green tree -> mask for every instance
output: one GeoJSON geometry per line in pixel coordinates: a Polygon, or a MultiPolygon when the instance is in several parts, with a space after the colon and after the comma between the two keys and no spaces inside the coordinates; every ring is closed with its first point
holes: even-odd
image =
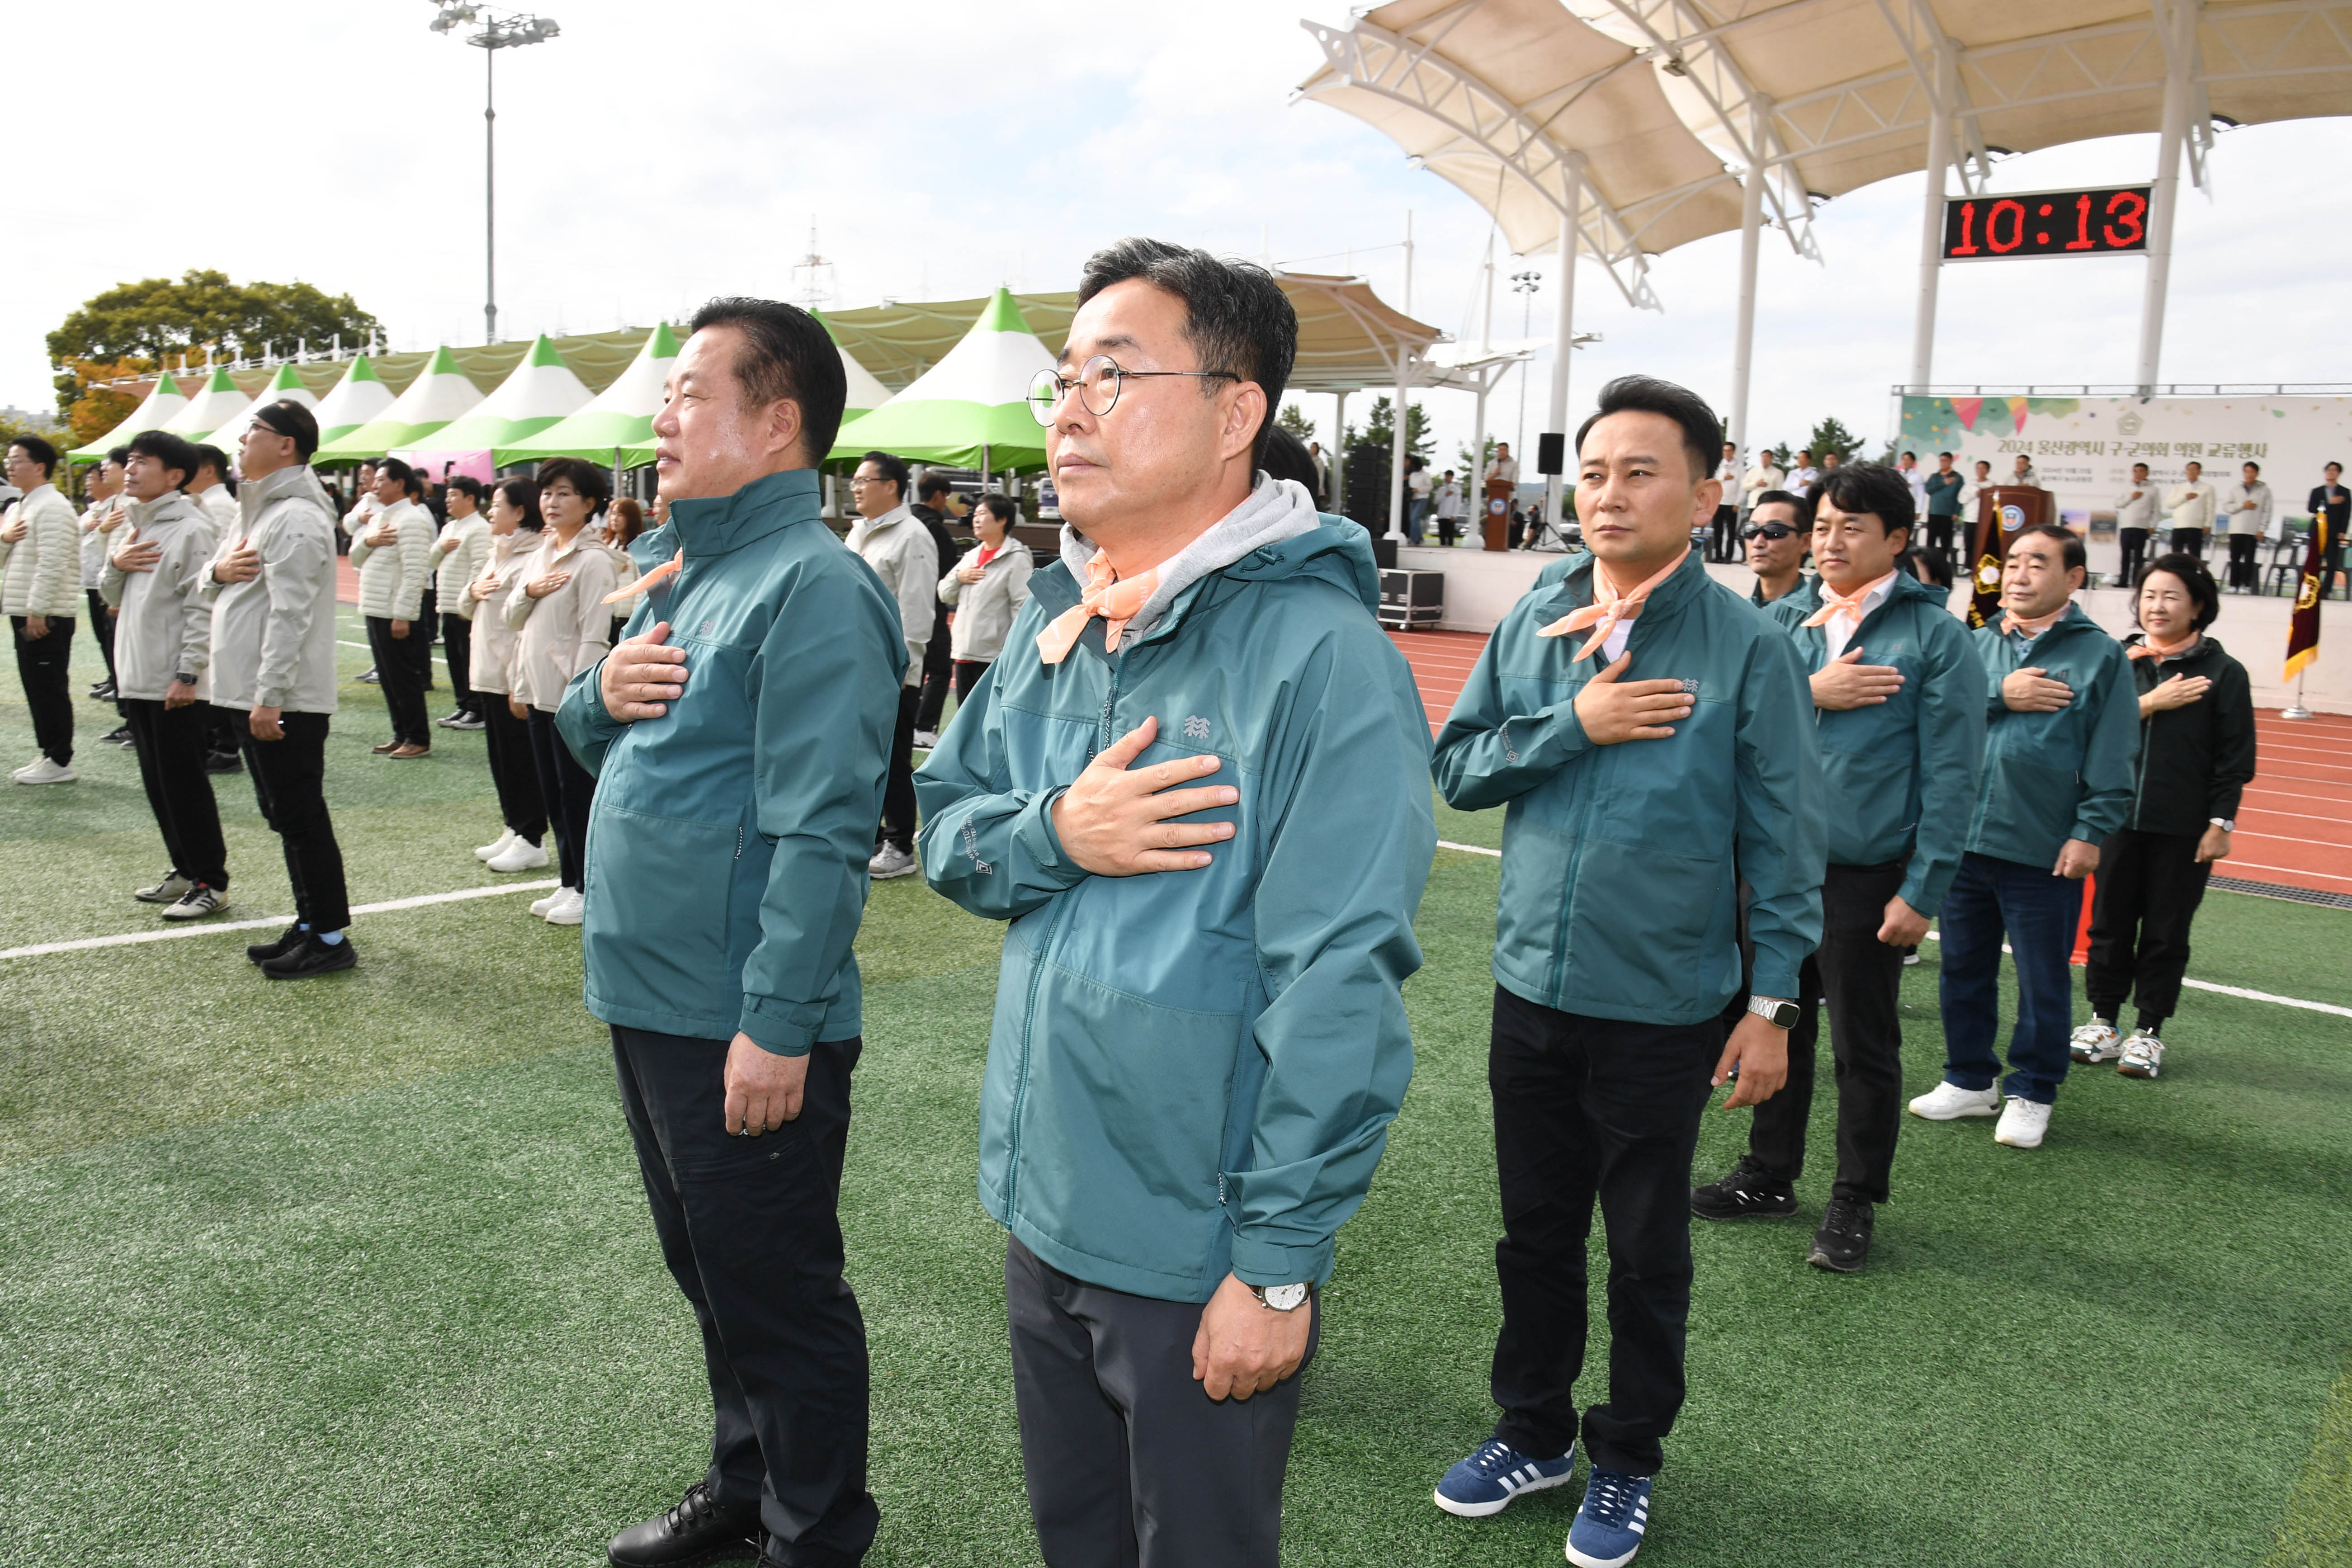
{"type": "Polygon", "coordinates": [[[1295,403],[1286,403],[1281,409],[1276,421],[1278,427],[1290,433],[1303,441],[1316,439],[1317,428],[1312,419],[1295,403]]]}
{"type": "MultiPolygon", "coordinates": [[[[51,362],[142,360],[161,363],[183,356],[236,358],[257,356],[272,345],[289,353],[299,341],[322,349],[340,334],[348,347],[364,341],[380,329],[378,319],[360,309],[349,295],[329,296],[307,282],[234,284],[224,271],[191,268],[178,279],[149,279],[118,285],[89,299],[46,338],[51,362]]],[[[82,378],[68,373],[56,380],[60,413],[68,413],[84,390],[82,378]]]]}
{"type": "Polygon", "coordinates": [[[1817,465],[1828,451],[1837,451],[1842,463],[1852,460],[1864,444],[1863,438],[1853,434],[1832,415],[1822,419],[1813,428],[1808,446],[1817,465]]]}
{"type": "MultiPolygon", "coordinates": [[[[1389,450],[1394,431],[1394,406],[1390,397],[1384,395],[1376,398],[1370,406],[1362,440],[1385,451],[1389,450]]],[[[1420,404],[1410,404],[1407,423],[1407,454],[1427,459],[1433,455],[1434,440],[1430,431],[1427,410],[1420,404]]]]}

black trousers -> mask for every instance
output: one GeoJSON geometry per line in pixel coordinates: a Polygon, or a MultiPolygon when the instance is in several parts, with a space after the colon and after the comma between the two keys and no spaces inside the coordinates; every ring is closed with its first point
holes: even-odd
{"type": "Polygon", "coordinates": [[[1596,1198],[1603,1217],[1609,1259],[1608,1315],[1611,1331],[1609,1398],[1584,1412],[1580,1431],[1591,1463],[1626,1474],[1650,1475],[1663,1467],[1663,1443],[1685,1398],[1684,1356],[1693,1268],[1689,1242],[1689,1172],[1712,1071],[1727,1038],[1722,1020],[1665,1026],[1576,1016],[1531,1003],[1498,986],[1494,1004],[1489,1071],[1504,1234],[1496,1249],[1504,1319],[1493,1360],[1492,1394],[1503,1412],[1495,1435],[1524,1453],[1547,1460],[1566,1452],[1580,1433],[1573,1386],[1582,1369],[1588,1323],[1586,1247],[1596,1198]]]}
{"type": "Polygon", "coordinates": [[[758,1509],[763,1528],[782,1542],[784,1563],[803,1568],[857,1563],[873,1541],[879,1513],[867,1488],[869,1365],[863,1320],[844,1272],[844,1246],[837,1212],[859,1039],[817,1044],[811,1052],[801,1116],[755,1139],[726,1135],[723,1074],[730,1043],[612,1027],[619,1089],[664,1258],[699,1325],[715,1417],[709,1486],[723,1510],[758,1509]]]}
{"type": "Polygon", "coordinates": [[[2154,834],[2127,828],[2116,831],[2103,845],[2094,897],[2085,987],[2094,1016],[2114,1021],[2126,998],[2137,999],[2139,1027],[2154,1030],[2176,1012],[2181,984],[2190,956],[2189,931],[2211,873],[2211,862],[2198,864],[2194,855],[2201,836],[2154,834]]]}
{"type": "Polygon", "coordinates": [[[950,629],[943,625],[935,625],[933,635],[925,650],[920,693],[912,729],[936,732],[941,721],[951,679],[952,664],[950,629]]]}
{"type": "Polygon", "coordinates": [[[1726,563],[1733,559],[1738,544],[1737,537],[1738,512],[1738,506],[1727,504],[1717,507],[1712,521],[1712,559],[1726,563]]]}
{"type": "Polygon", "coordinates": [[[117,612],[107,605],[100,590],[93,588],[85,591],[89,612],[89,623],[93,639],[100,649],[109,681],[115,680],[113,641],[117,612]]]}
{"type": "Polygon", "coordinates": [[[228,887],[225,844],[215,798],[205,765],[213,723],[227,717],[203,701],[168,710],[161,700],[123,699],[121,705],[135,742],[142,785],[174,870],[192,880],[220,890],[228,887]]]}
{"type": "MultiPolygon", "coordinates": [[[[1202,1306],[1140,1297],[1083,1282],[1045,1265],[1018,1240],[1008,1237],[1005,1279],[1008,1320],[1027,1495],[1047,1568],[1276,1568],[1283,1486],[1298,1412],[1303,1374],[1319,1339],[1319,1321],[1310,1324],[1307,1360],[1291,1378],[1246,1400],[1211,1401],[1192,1376],[1192,1350],[1202,1306]]],[[[1321,1312],[1320,1300],[1298,1310],[1321,1312]]]]}
{"type": "Polygon", "coordinates": [[[343,863],[323,794],[324,748],[331,726],[328,714],[284,711],[279,718],[284,738],[271,742],[254,737],[247,712],[233,710],[231,718],[264,820],[280,837],[299,920],[319,934],[341,931],[351,923],[343,863]]]}
{"type": "Polygon", "coordinates": [[[1749,1153],[1769,1173],[1792,1183],[1802,1174],[1807,1128],[1814,1088],[1818,1012],[1827,1003],[1837,1099],[1835,1196],[1885,1204],[1903,1109],[1899,1001],[1904,952],[1876,940],[1887,902],[1901,889],[1906,868],[1900,862],[1874,867],[1827,866],[1822,893],[1824,923],[1821,945],[1807,962],[1800,1024],[1789,1033],[1789,1079],[1781,1090],[1755,1109],[1749,1153]]]}
{"type": "Polygon", "coordinates": [[[1952,562],[1955,544],[1957,516],[1948,514],[1931,513],[1927,518],[1927,544],[1928,549],[1948,563],[1952,562]]]}
{"type": "Polygon", "coordinates": [[[956,660],[953,666],[954,689],[959,706],[966,701],[993,661],[988,660],[956,660]]]}
{"type": "Polygon", "coordinates": [[[2198,560],[2202,561],[2206,534],[2206,530],[2177,527],[2171,531],[2171,549],[2175,552],[2187,554],[2198,560]]]}
{"type": "Polygon", "coordinates": [[[2228,585],[2251,591],[2259,585],[2259,570],[2255,559],[2261,540],[2258,534],[2233,532],[2229,535],[2228,585]]]}
{"type": "Polygon", "coordinates": [[[2133,585],[2145,562],[2149,531],[2146,529],[2124,528],[2118,531],[2120,555],[2120,583],[2126,586],[2133,585]]]}
{"type": "Polygon", "coordinates": [[[444,613],[441,617],[442,641],[457,708],[461,712],[478,712],[479,709],[469,683],[470,621],[457,615],[444,613]]]}
{"type": "Polygon", "coordinates": [[[379,687],[389,713],[394,740],[427,747],[431,742],[425,700],[425,677],[430,656],[426,624],[420,620],[410,624],[406,637],[394,637],[389,618],[366,616],[368,637],[379,679],[379,687]]]}
{"type": "Polygon", "coordinates": [[[585,839],[594,789],[594,779],[573,756],[556,726],[555,714],[531,708],[526,723],[542,800],[557,840],[559,866],[562,886],[575,891],[584,891],[585,839]]]}
{"type": "Polygon", "coordinates": [[[47,633],[37,639],[26,637],[26,616],[12,616],[18,673],[31,715],[37,743],[44,756],[63,766],[70,763],[73,752],[74,718],[68,677],[75,623],[73,617],[47,617],[47,633]]]}
{"type": "Polygon", "coordinates": [[[513,717],[506,693],[479,693],[488,763],[504,826],[535,845],[541,844],[547,827],[547,814],[527,720],[513,717]]]}
{"type": "Polygon", "coordinates": [[[902,686],[877,841],[877,847],[890,843],[911,855],[917,826],[917,801],[912,780],[912,741],[920,699],[917,687],[902,686]]]}

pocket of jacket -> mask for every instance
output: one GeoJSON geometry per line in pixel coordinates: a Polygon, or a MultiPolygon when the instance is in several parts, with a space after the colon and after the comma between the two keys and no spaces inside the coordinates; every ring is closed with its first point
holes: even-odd
{"type": "Polygon", "coordinates": [[[1732,952],[1730,893],[1724,862],[1598,838],[1588,842],[1578,876],[1566,951],[1577,958],[1568,991],[1629,1005],[1654,1006],[1664,997],[1686,995],[1694,984],[1719,979],[1702,968],[1708,953],[1732,952]]]}
{"type": "Polygon", "coordinates": [[[595,940],[587,955],[591,983],[598,994],[616,1002],[689,1014],[731,1012],[739,1005],[740,978],[728,970],[727,939],[732,874],[739,840],[737,826],[656,816],[599,802],[593,807],[586,847],[588,896],[595,940]],[[723,868],[714,886],[707,868],[723,868]]]}

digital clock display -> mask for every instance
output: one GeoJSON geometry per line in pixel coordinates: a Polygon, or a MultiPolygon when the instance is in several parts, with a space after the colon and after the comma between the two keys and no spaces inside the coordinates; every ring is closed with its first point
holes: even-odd
{"type": "Polygon", "coordinates": [[[2150,194],[2148,185],[1947,198],[1941,258],[1954,261],[2145,252],[2150,194]]]}

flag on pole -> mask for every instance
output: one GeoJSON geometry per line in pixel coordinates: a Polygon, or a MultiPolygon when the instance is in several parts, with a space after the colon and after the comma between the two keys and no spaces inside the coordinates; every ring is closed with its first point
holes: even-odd
{"type": "Polygon", "coordinates": [[[2324,506],[2315,517],[2308,552],[2302,574],[2293,610],[2283,681],[2291,681],[2317,657],[2321,625],[2320,592],[2329,541],[2330,523],[2324,506]]]}

